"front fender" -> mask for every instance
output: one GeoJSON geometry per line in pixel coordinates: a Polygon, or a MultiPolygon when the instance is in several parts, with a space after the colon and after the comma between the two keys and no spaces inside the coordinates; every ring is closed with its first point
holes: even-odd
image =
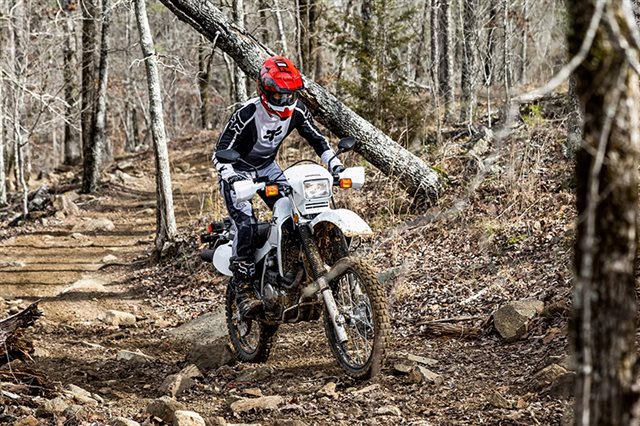
{"type": "Polygon", "coordinates": [[[345,237],[349,238],[357,236],[363,237],[372,235],[373,232],[367,223],[354,212],[346,209],[336,209],[323,212],[314,218],[311,223],[312,227],[315,229],[317,225],[326,222],[333,224],[341,230],[345,237]]]}

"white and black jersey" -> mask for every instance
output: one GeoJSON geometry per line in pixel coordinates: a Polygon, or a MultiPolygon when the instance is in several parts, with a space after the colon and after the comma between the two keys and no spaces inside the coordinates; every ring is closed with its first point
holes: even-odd
{"type": "MultiPolygon", "coordinates": [[[[325,165],[334,154],[326,139],[314,124],[311,114],[303,103],[298,100],[293,115],[285,120],[268,113],[261,103],[260,98],[256,97],[244,103],[232,116],[223,131],[217,143],[216,151],[231,148],[239,152],[242,159],[258,169],[266,167],[275,160],[278,150],[284,139],[295,129],[307,140],[325,165]]],[[[237,164],[232,167],[228,165],[217,162],[214,152],[213,160],[220,177],[226,180],[236,174],[234,170],[245,171],[252,170],[247,165],[237,164]]],[[[337,158],[331,161],[333,166],[340,163],[337,158]]]]}

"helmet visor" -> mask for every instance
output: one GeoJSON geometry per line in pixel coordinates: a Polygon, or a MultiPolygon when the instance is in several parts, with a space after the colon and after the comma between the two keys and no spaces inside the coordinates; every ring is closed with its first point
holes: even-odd
{"type": "Polygon", "coordinates": [[[291,106],[296,102],[297,98],[297,93],[295,92],[288,93],[266,92],[267,101],[274,106],[291,106]]]}

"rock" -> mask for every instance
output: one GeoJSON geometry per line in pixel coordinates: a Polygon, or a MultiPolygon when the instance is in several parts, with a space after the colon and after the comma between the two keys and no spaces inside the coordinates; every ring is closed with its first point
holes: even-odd
{"type": "Polygon", "coordinates": [[[157,417],[167,423],[173,423],[174,419],[175,412],[185,410],[185,406],[181,403],[172,399],[166,395],[162,397],[154,400],[147,406],[146,411],[148,413],[155,417],[157,417]]]}
{"type": "Polygon", "coordinates": [[[104,256],[101,261],[103,263],[112,263],[118,261],[118,258],[115,256],[110,254],[105,256],[104,256]]]}
{"type": "Polygon", "coordinates": [[[222,339],[228,339],[228,334],[226,322],[226,315],[224,306],[220,306],[212,312],[202,315],[197,318],[181,325],[167,333],[178,341],[184,341],[199,344],[203,344],[214,343],[222,339]]]}
{"type": "Polygon", "coordinates": [[[124,350],[120,350],[117,355],[117,360],[125,361],[129,361],[141,363],[145,363],[154,360],[154,358],[143,353],[139,350],[135,352],[124,350]]]}
{"type": "Polygon", "coordinates": [[[95,399],[91,393],[73,384],[68,384],[66,393],[72,397],[76,401],[82,404],[87,405],[96,406],[100,403],[95,399]]]}
{"type": "Polygon", "coordinates": [[[322,389],[318,392],[322,395],[325,395],[331,398],[336,399],[340,396],[338,394],[336,391],[336,383],[332,382],[330,382],[323,386],[322,389]]]}
{"type": "Polygon", "coordinates": [[[55,210],[63,212],[67,216],[76,216],[80,214],[80,210],[78,206],[74,202],[72,198],[67,194],[61,194],[63,195],[58,195],[54,197],[53,204],[55,210]]]}
{"type": "Polygon", "coordinates": [[[72,404],[64,411],[62,415],[66,418],[69,419],[73,419],[78,420],[83,418],[87,416],[87,412],[82,406],[78,405],[72,404]]]}
{"type": "Polygon", "coordinates": [[[215,417],[209,417],[205,419],[205,422],[207,426],[227,426],[227,422],[226,421],[223,417],[217,416],[215,417]]]}
{"type": "Polygon", "coordinates": [[[160,386],[159,390],[162,394],[169,395],[174,398],[181,393],[189,389],[195,385],[195,382],[191,378],[184,376],[180,374],[174,374],[167,377],[160,386]]]}
{"type": "Polygon", "coordinates": [[[406,358],[410,361],[417,362],[417,363],[429,366],[434,366],[438,364],[438,361],[434,359],[424,357],[411,354],[409,354],[406,358]]]}
{"type": "Polygon", "coordinates": [[[401,410],[396,406],[392,405],[387,405],[379,407],[376,411],[376,414],[381,415],[391,415],[400,417],[402,414],[401,410]]]}
{"type": "Polygon", "coordinates": [[[307,424],[300,420],[296,419],[277,419],[275,420],[274,421],[273,426],[307,426],[307,424]]]}
{"type": "Polygon", "coordinates": [[[527,328],[530,320],[543,311],[544,307],[544,303],[536,300],[522,300],[509,303],[498,309],[494,314],[494,326],[501,336],[508,341],[514,341],[519,339],[527,332],[527,328]]]}
{"type": "Polygon", "coordinates": [[[405,360],[394,363],[394,370],[397,372],[404,374],[409,374],[416,366],[416,362],[404,361],[405,360]]]}
{"type": "Polygon", "coordinates": [[[179,410],[174,413],[174,417],[173,426],[207,426],[204,420],[198,413],[191,411],[187,411],[179,410]]]}
{"type": "Polygon", "coordinates": [[[426,368],[421,365],[417,365],[409,374],[409,380],[413,383],[419,384],[420,383],[430,383],[440,387],[444,382],[444,378],[440,375],[426,368]]]}
{"type": "Polygon", "coordinates": [[[510,409],[512,408],[512,403],[503,396],[498,392],[492,389],[485,397],[486,401],[491,405],[497,408],[510,409]]]}
{"type": "Polygon", "coordinates": [[[40,347],[35,347],[31,356],[35,358],[45,358],[50,356],[50,354],[47,350],[40,347]]]}
{"type": "Polygon", "coordinates": [[[215,343],[205,344],[196,344],[188,354],[187,353],[186,361],[195,365],[202,370],[207,370],[216,369],[224,365],[227,365],[232,363],[234,359],[234,355],[227,341],[226,340],[215,343]]]}
{"type": "Polygon", "coordinates": [[[567,373],[567,370],[563,367],[557,364],[552,364],[539,371],[534,375],[534,379],[540,387],[544,387],[554,382],[560,376],[567,373]]]}
{"type": "Polygon", "coordinates": [[[85,238],[85,237],[86,236],[81,233],[76,232],[71,234],[71,238],[79,240],[85,238]]]}
{"type": "Polygon", "coordinates": [[[118,418],[113,419],[111,423],[111,426],[141,426],[138,422],[121,417],[116,417],[118,418]]]}
{"type": "Polygon", "coordinates": [[[60,294],[63,294],[75,292],[106,292],[106,288],[104,286],[106,282],[102,280],[90,278],[84,278],[78,281],[77,281],[70,286],[64,289],[60,294]]]}
{"type": "Polygon", "coordinates": [[[575,372],[568,372],[557,377],[550,387],[549,394],[553,397],[564,399],[571,399],[574,395],[574,388],[576,376],[575,372]]]}
{"type": "Polygon", "coordinates": [[[263,397],[248,399],[243,399],[233,402],[230,407],[233,412],[237,414],[253,410],[274,410],[278,408],[278,406],[284,402],[284,399],[280,396],[267,396],[263,397]]]}
{"type": "Polygon", "coordinates": [[[13,426],[37,426],[39,423],[37,419],[33,416],[29,415],[25,417],[14,422],[13,426]]]}
{"type": "Polygon", "coordinates": [[[243,390],[243,392],[244,394],[256,397],[261,397],[263,396],[262,391],[258,388],[247,388],[243,390]]]}
{"type": "Polygon", "coordinates": [[[57,397],[53,399],[45,401],[43,405],[36,410],[36,415],[39,417],[43,417],[49,415],[54,415],[59,416],[69,407],[69,403],[65,399],[61,397],[57,397]]]}
{"type": "Polygon", "coordinates": [[[130,326],[135,325],[136,321],[135,315],[125,312],[114,310],[108,310],[102,315],[97,318],[108,325],[119,326],[130,326]]]}
{"type": "Polygon", "coordinates": [[[179,373],[181,375],[192,379],[195,378],[202,378],[203,376],[201,372],[196,365],[192,364],[190,364],[183,368],[179,373]]]}
{"type": "Polygon", "coordinates": [[[355,395],[359,395],[367,393],[372,391],[377,390],[380,388],[380,384],[374,384],[370,385],[358,390],[354,390],[352,393],[355,395]]]}
{"type": "Polygon", "coordinates": [[[79,223],[73,227],[72,232],[107,232],[112,231],[116,228],[112,221],[106,218],[98,218],[79,223]]]}
{"type": "Polygon", "coordinates": [[[237,378],[238,381],[261,382],[267,380],[271,375],[268,369],[263,367],[259,367],[257,368],[244,370],[237,378]]]}
{"type": "Polygon", "coordinates": [[[347,407],[345,411],[345,413],[350,419],[354,419],[359,418],[362,414],[362,410],[356,405],[352,405],[348,407],[347,407]]]}

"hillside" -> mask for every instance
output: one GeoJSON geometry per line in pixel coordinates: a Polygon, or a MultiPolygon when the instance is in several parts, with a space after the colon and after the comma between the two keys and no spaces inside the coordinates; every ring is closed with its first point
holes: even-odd
{"type": "MultiPolygon", "coordinates": [[[[560,424],[571,410],[566,391],[571,379],[567,356],[567,329],[572,273],[572,242],[575,217],[572,162],[564,156],[564,115],[542,109],[525,114],[505,136],[498,129],[470,139],[465,130],[451,131],[442,143],[419,147],[422,157],[442,174],[447,184],[442,198],[428,210],[415,212],[399,186],[368,166],[368,181],[363,191],[337,194],[338,203],[361,214],[374,228],[375,238],[363,242],[358,252],[370,259],[384,279],[393,328],[385,370],[372,383],[349,380],[334,363],[320,322],[281,327],[274,351],[266,365],[233,364],[203,370],[176,399],[185,409],[197,412],[211,424],[469,425],[488,424],[560,424]],[[544,311],[530,321],[524,337],[507,343],[495,330],[492,314],[505,303],[531,298],[544,302],[544,311]],[[437,377],[431,382],[401,372],[408,359],[420,358],[437,377]],[[268,399],[275,407],[243,411],[230,405],[243,397],[256,404],[261,396],[282,397],[268,399]]],[[[0,367],[0,424],[112,424],[116,416],[147,424],[158,424],[163,410],[148,410],[149,403],[164,394],[160,389],[165,379],[193,362],[216,366],[228,356],[216,338],[224,331],[220,310],[226,283],[199,260],[197,236],[208,220],[221,219],[223,209],[209,160],[216,132],[203,132],[173,140],[170,145],[175,202],[183,243],[159,265],[148,266],[155,220],[153,158],[150,152],[115,159],[102,190],[94,197],[67,192],[65,196],[77,209],[58,201],[37,219],[0,231],[0,318],[38,300],[44,315],[26,334],[34,343],[33,359],[0,367]],[[86,395],[65,391],[70,383],[90,392],[86,395]],[[109,309],[133,314],[112,319],[109,309]]],[[[283,165],[300,158],[313,158],[309,148],[298,149],[299,141],[289,139],[280,159],[283,165]]],[[[54,188],[78,182],[77,174],[57,172],[47,178],[54,188]]],[[[361,163],[354,153],[345,158],[347,164],[361,163]]]]}

